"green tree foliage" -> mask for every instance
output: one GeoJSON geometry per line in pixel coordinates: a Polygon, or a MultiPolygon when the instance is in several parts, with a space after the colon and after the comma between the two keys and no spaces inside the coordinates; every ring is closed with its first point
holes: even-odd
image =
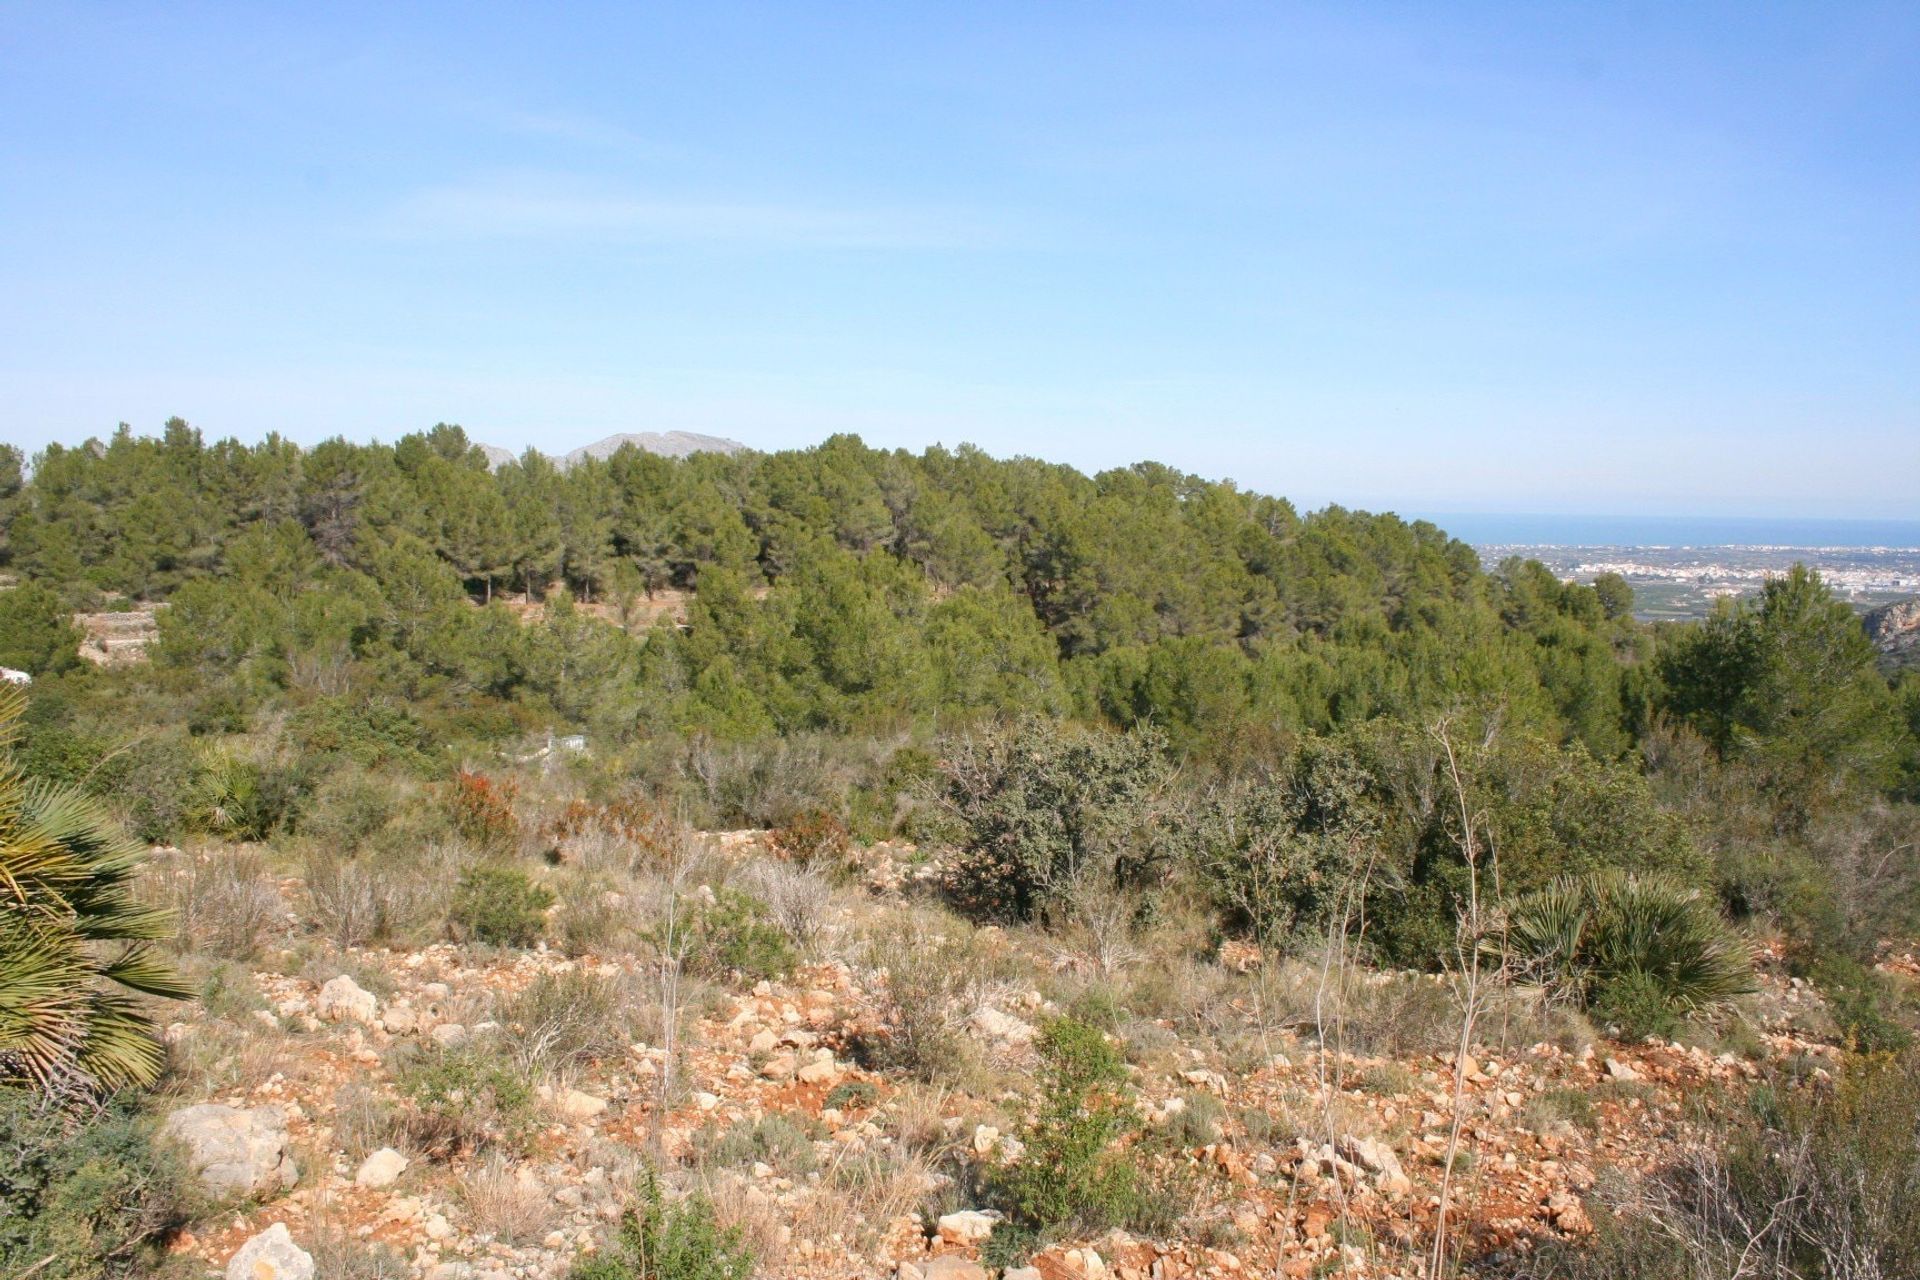
{"type": "Polygon", "coordinates": [[[570,1272],[571,1280],[750,1280],[756,1259],[739,1227],[721,1227],[711,1203],[699,1193],[679,1202],[668,1202],[656,1176],[649,1170],[642,1174],[638,1205],[627,1210],[616,1233],[600,1252],[576,1262],[570,1272]]]}
{"type": "Polygon", "coordinates": [[[1035,1042],[1041,1058],[1040,1095],[1033,1114],[1018,1132],[1025,1149],[1021,1159],[998,1175],[994,1190],[1013,1222],[1041,1235],[1069,1229],[1092,1233],[1130,1222],[1141,1207],[1141,1179],[1118,1144],[1137,1130],[1139,1121],[1130,1103],[1124,1062],[1098,1029],[1069,1017],[1047,1022],[1035,1042]]]}
{"type": "Polygon", "coordinates": [[[24,699],[12,691],[0,696],[0,750],[10,754],[0,765],[0,1084],[53,1089],[80,1083],[111,1089],[153,1081],[160,1072],[164,1056],[133,993],[184,999],[193,995],[150,946],[170,934],[168,916],[137,901],[133,884],[145,850],[113,824],[94,802],[69,789],[38,784],[24,776],[10,758],[24,699]]]}
{"type": "Polygon", "coordinates": [[[544,886],[532,882],[524,870],[507,865],[479,864],[462,871],[451,901],[450,920],[463,935],[493,945],[524,948],[534,945],[545,927],[545,911],[555,903],[554,894],[544,886]]]}
{"type": "Polygon", "coordinates": [[[1032,717],[1015,724],[946,739],[941,748],[939,801],[957,829],[959,849],[949,872],[951,893],[968,909],[987,918],[1028,919],[1044,913],[1087,880],[1109,891],[1146,877],[1159,852],[1151,836],[1161,817],[1163,792],[1171,776],[1160,735],[1147,728],[1122,734],[1071,726],[1032,717]]]}
{"type": "Polygon", "coordinates": [[[1329,926],[1352,927],[1358,925],[1358,878],[1364,875],[1379,834],[1379,817],[1367,796],[1369,780],[1358,760],[1340,745],[1310,739],[1278,768],[1220,785],[1203,798],[1181,823],[1199,869],[1225,919],[1269,944],[1284,946],[1299,937],[1324,937],[1329,926]]]}
{"type": "Polygon", "coordinates": [[[1798,565],[1787,575],[1769,580],[1756,601],[1726,605],[1702,626],[1684,633],[1661,657],[1665,709],[1698,730],[1723,756],[1758,768],[1777,795],[1783,816],[1800,822],[1842,787],[1886,785],[1896,777],[1903,740],[1888,685],[1877,669],[1875,651],[1851,609],[1836,599],[1818,574],[1798,565]]]}
{"type": "Polygon", "coordinates": [[[16,573],[69,599],[111,591],[168,600],[158,658],[206,683],[233,683],[243,711],[274,700],[378,693],[471,707],[477,698],[542,709],[555,720],[613,735],[687,730],[735,739],[811,730],[866,732],[1036,710],[1160,727],[1176,750],[1228,757],[1304,730],[1325,731],[1377,716],[1415,717],[1465,700],[1500,699],[1511,722],[1611,757],[1625,749],[1621,663],[1643,640],[1597,590],[1563,586],[1533,567],[1483,574],[1472,551],[1431,525],[1333,508],[1303,518],[1284,502],[1148,464],[1088,476],[1030,459],[996,461],[974,449],[882,452],[840,435],[809,451],[660,458],[631,449],[563,470],[534,453],[494,470],[459,428],[445,423],[386,445],[207,442],[177,419],[155,440],[120,430],[108,441],[43,451],[26,478],[0,463],[0,536],[16,573]],[[634,600],[697,588],[685,632],[667,627],[609,642],[607,600],[634,600]],[[580,611],[538,636],[517,635],[513,614],[485,608],[508,589],[531,605],[559,584],[580,611]]]}
{"type": "Polygon", "coordinates": [[[82,635],[61,595],[50,587],[31,582],[0,592],[0,664],[38,676],[56,674],[73,668],[79,664],[78,648],[82,635]]]}
{"type": "Polygon", "coordinates": [[[0,1088],[0,1206],[0,1272],[10,1276],[55,1275],[73,1280],[135,1280],[159,1273],[166,1236],[186,1222],[191,1202],[188,1173],[172,1151],[155,1140],[152,1124],[119,1102],[102,1108],[63,1107],[23,1089],[0,1088]]]}

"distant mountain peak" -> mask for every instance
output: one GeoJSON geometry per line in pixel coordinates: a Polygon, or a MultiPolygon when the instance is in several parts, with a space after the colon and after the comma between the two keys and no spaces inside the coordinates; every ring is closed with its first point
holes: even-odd
{"type": "MultiPolygon", "coordinates": [[[[665,432],[619,433],[573,450],[562,456],[546,455],[556,466],[564,469],[585,459],[605,459],[627,445],[665,457],[676,458],[699,452],[735,453],[744,450],[747,446],[727,438],[677,430],[665,432]]],[[[491,468],[495,469],[517,459],[518,455],[506,449],[486,444],[479,444],[491,468]]]]}

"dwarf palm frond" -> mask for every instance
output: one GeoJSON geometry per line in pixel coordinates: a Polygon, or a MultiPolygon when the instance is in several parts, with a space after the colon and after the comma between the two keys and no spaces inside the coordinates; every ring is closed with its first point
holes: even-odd
{"type": "Polygon", "coordinates": [[[1751,956],[1708,900],[1697,891],[1662,878],[1609,871],[1562,878],[1508,906],[1504,929],[1494,942],[1521,974],[1531,978],[1552,993],[1586,1007],[1602,999],[1610,988],[1630,981],[1651,988],[1674,1010],[1685,1013],[1713,1008],[1753,989],[1751,956]]]}
{"type": "MultiPolygon", "coordinates": [[[[159,1073],[164,1059],[133,993],[184,999],[193,994],[148,945],[169,935],[169,916],[137,900],[134,881],[145,852],[92,800],[68,788],[44,786],[26,779],[9,755],[0,755],[0,1082],[51,1088],[80,1080],[108,1089],[152,1081],[159,1073]]],[[[25,696],[10,690],[0,694],[0,753],[15,741],[25,696]]]]}

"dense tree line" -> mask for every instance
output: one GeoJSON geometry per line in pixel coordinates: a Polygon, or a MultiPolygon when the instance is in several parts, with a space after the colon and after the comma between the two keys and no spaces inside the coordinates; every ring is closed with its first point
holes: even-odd
{"type": "Polygon", "coordinates": [[[1096,474],[964,448],[881,452],[843,435],[804,451],[662,458],[630,448],[562,470],[534,452],[494,470],[459,428],[444,425],[387,445],[206,442],[177,420],[156,440],[129,433],[24,460],[0,448],[0,553],[16,584],[0,593],[0,660],[44,677],[34,703],[36,769],[105,794],[141,833],[160,839],[217,813],[225,831],[265,834],[319,805],[353,770],[435,772],[542,732],[586,729],[602,762],[697,794],[708,821],[778,822],[819,804],[874,835],[942,768],[977,770],[948,800],[999,849],[971,893],[1003,910],[1050,915],[1087,858],[1114,884],[1178,863],[1204,881],[1227,923],[1261,933],[1323,926],[1334,885],[1363,854],[1392,890],[1367,908],[1378,947],[1415,963],[1447,946],[1463,872],[1428,728],[1442,716],[1476,755],[1473,804],[1494,824],[1508,892],[1532,892],[1563,872],[1648,871],[1715,888],[1734,909],[1794,921],[1804,938],[1845,936],[1855,957],[1920,906],[1909,836],[1920,761],[1920,681],[1883,674],[1852,610],[1801,569],[1697,625],[1641,626],[1624,581],[1566,584],[1532,561],[1483,568],[1474,550],[1430,524],[1334,507],[1304,516],[1285,501],[1147,464],[1096,474]],[[152,664],[104,673],[76,663],[69,610],[164,602],[152,664]],[[1134,822],[1119,797],[1157,795],[1178,769],[1180,804],[1134,822]],[[977,756],[966,734],[1018,721],[1021,736],[977,756]],[[1105,790],[1101,761],[1134,760],[1105,790]]]}
{"type": "Polygon", "coordinates": [[[1510,720],[1609,757],[1624,751],[1645,713],[1649,638],[1632,624],[1618,587],[1564,585],[1534,563],[1484,573],[1472,549],[1430,524],[1333,508],[1303,516],[1286,502],[1147,463],[1090,477],[1033,459],[995,460],[974,449],[884,452],[842,435],[806,451],[661,458],[631,448],[560,471],[534,452],[494,471],[458,427],[444,426],[385,445],[206,442],[177,419],[155,440],[122,430],[106,443],[45,450],[26,477],[17,451],[0,458],[0,530],[8,569],[78,606],[110,596],[167,603],[159,659],[170,668],[236,674],[242,701],[375,689],[418,697],[540,706],[560,720],[618,734],[672,728],[737,739],[808,729],[868,730],[1028,708],[1161,728],[1179,749],[1208,748],[1467,701],[1499,702],[1510,720]],[[694,593],[685,629],[600,626],[667,589],[694,593]],[[545,603],[538,625],[524,627],[508,603],[545,603]]]}

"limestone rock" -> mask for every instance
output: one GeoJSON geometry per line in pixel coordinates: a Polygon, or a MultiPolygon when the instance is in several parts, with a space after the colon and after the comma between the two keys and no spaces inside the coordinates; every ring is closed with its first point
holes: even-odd
{"type": "Polygon", "coordinates": [[[379,1189],[391,1186],[411,1162],[396,1149],[388,1147],[372,1153],[361,1165],[355,1176],[356,1185],[368,1188],[379,1189]]]}
{"type": "Polygon", "coordinates": [[[608,1100],[574,1089],[568,1089],[559,1095],[556,1104],[561,1114],[571,1121],[584,1122],[602,1114],[608,1107],[608,1100]]]}
{"type": "Polygon", "coordinates": [[[1030,1024],[990,1006],[984,1006],[975,1012],[970,1020],[974,1029],[990,1039],[1016,1045],[1030,1043],[1036,1034],[1036,1029],[1030,1024]]]}
{"type": "Polygon", "coordinates": [[[375,996],[359,987],[350,976],[342,974],[331,979],[321,987],[316,1005],[318,1016],[325,1021],[336,1022],[347,1019],[370,1026],[377,1021],[378,1001],[375,996]]]}
{"type": "Polygon", "coordinates": [[[186,1147],[189,1164],[207,1190],[218,1196],[264,1196],[291,1188],[298,1181],[298,1169],[290,1153],[283,1114],[276,1108],[266,1107],[245,1110],[221,1104],[204,1103],[177,1110],[167,1116],[161,1131],[186,1147]]]}
{"type": "Polygon", "coordinates": [[[838,1078],[841,1072],[830,1051],[825,1049],[816,1051],[814,1058],[798,1069],[797,1078],[804,1083],[831,1083],[838,1078]]]}
{"type": "Polygon", "coordinates": [[[314,1258],[293,1241],[285,1224],[277,1222],[244,1243],[229,1261],[225,1274],[227,1280],[315,1280],[314,1258]]]}
{"type": "Polygon", "coordinates": [[[953,1255],[944,1255],[930,1260],[921,1270],[926,1280],[987,1280],[986,1271],[975,1262],[953,1255]]]}
{"type": "Polygon", "coordinates": [[[978,1210],[963,1210],[941,1216],[937,1223],[939,1239],[952,1244],[972,1244],[983,1240],[991,1234],[999,1218],[999,1214],[978,1210]]]}
{"type": "Polygon", "coordinates": [[[1347,1135],[1338,1140],[1337,1147],[1340,1155],[1372,1173],[1404,1174],[1401,1163],[1390,1145],[1377,1139],[1347,1135]]]}

